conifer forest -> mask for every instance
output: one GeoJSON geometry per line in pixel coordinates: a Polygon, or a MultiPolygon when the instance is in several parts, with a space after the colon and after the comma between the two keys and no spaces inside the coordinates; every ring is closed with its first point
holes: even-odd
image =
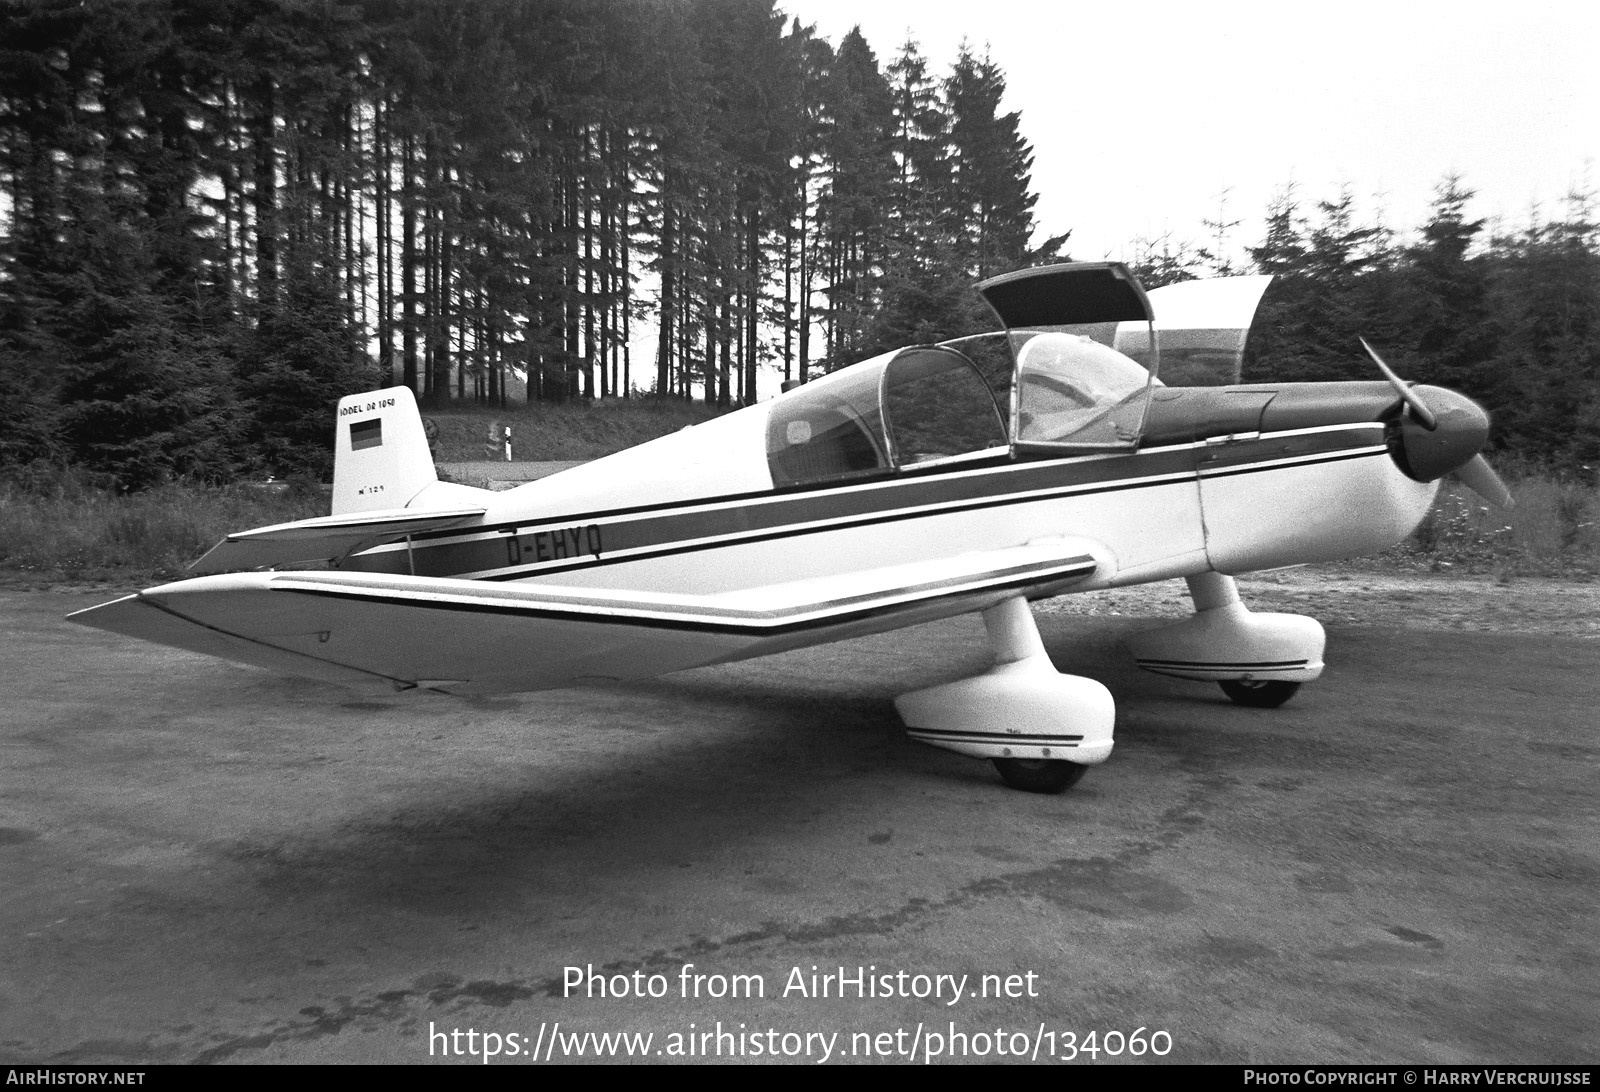
{"type": "MultiPolygon", "coordinates": [[[[1070,235],[1037,239],[1031,148],[1002,104],[1006,74],[979,49],[929,59],[909,40],[880,53],[856,31],[833,43],[764,0],[0,0],[0,469],[39,464],[78,468],[129,490],[167,481],[326,471],[333,402],[343,394],[403,381],[425,407],[650,396],[732,405],[755,401],[758,375],[802,380],[888,348],[976,332],[991,322],[972,285],[980,277],[1072,256],[1070,235]]],[[[1149,288],[1188,276],[1276,273],[1251,338],[1244,379],[1376,379],[1356,340],[1365,335],[1406,378],[1455,387],[1486,404],[1496,420],[1496,444],[1530,463],[1582,475],[1600,459],[1600,223],[1586,191],[1509,229],[1472,217],[1470,179],[1442,176],[1425,225],[1365,224],[1348,195],[1281,190],[1245,260],[1220,247],[1147,245],[1134,265],[1149,288]]]]}

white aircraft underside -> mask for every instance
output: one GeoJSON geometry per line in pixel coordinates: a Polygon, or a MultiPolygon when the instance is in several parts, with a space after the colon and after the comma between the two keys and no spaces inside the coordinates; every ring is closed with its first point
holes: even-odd
{"type": "Polygon", "coordinates": [[[1309,618],[1252,614],[1240,604],[1229,574],[1369,553],[1400,541],[1426,513],[1442,475],[1473,460],[1487,425],[1480,409],[1436,387],[1407,393],[1443,409],[1433,430],[1422,430],[1389,383],[1166,388],[1151,375],[1166,298],[1200,358],[1239,353],[1264,277],[1143,293],[1120,266],[1086,264],[1013,274],[980,286],[1008,327],[1015,367],[994,392],[961,343],[889,353],[762,404],[502,494],[436,482],[411,395],[402,387],[340,402],[333,516],[231,535],[196,566],[201,572],[331,560],[335,568],[223,573],[156,587],[72,616],[86,624],[259,666],[356,685],[482,692],[535,689],[659,674],[869,634],[963,613],[982,611],[996,656],[990,673],[903,696],[897,704],[914,738],[995,760],[1011,783],[1053,792],[1111,753],[1113,708],[1102,685],[1055,671],[1040,643],[1025,601],[1050,595],[1187,577],[1197,614],[1129,643],[1143,668],[1222,684],[1245,704],[1276,704],[1322,671],[1322,628],[1309,618]],[[1051,303],[1077,286],[1099,292],[1095,310],[1051,303]],[[1194,314],[1196,299],[1230,309],[1210,325],[1194,314]],[[1064,331],[1097,322],[1092,338],[1064,331]]]}

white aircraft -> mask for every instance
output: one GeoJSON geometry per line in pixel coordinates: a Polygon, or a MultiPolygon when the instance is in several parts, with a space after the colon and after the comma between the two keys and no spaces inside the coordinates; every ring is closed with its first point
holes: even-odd
{"type": "Polygon", "coordinates": [[[1196,613],[1129,642],[1141,668],[1219,684],[1236,703],[1276,707],[1323,670],[1324,631],[1313,618],[1247,611],[1232,574],[1371,553],[1403,540],[1425,515],[1443,476],[1453,471],[1497,504],[1510,498],[1481,455],[1489,420],[1475,403],[1446,389],[1406,386],[1378,360],[1388,382],[1169,387],[1156,378],[1159,367],[1236,369],[1266,276],[1190,282],[1146,292],[1119,263],[1072,263],[1005,274],[977,286],[1005,328],[997,333],[884,353],[758,405],[499,494],[438,480],[411,392],[402,387],[348,397],[338,404],[332,516],[233,533],[193,566],[206,575],[150,589],[70,616],[86,625],[290,673],[360,685],[462,692],[515,691],[650,676],[861,636],[969,612],[981,612],[996,661],[987,673],[904,694],[895,702],[912,738],[993,761],[1008,784],[1030,791],[1059,792],[1112,752],[1114,700],[1100,682],[1058,672],[1044,650],[1027,601],[1066,593],[1185,578],[1196,613]]]}

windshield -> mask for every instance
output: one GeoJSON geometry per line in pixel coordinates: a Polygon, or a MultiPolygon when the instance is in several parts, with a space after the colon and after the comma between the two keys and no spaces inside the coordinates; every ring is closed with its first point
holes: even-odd
{"type": "Polygon", "coordinates": [[[1018,443],[1102,447],[1126,447],[1135,443],[1140,435],[1151,374],[1132,359],[1086,335],[1062,332],[1017,333],[1017,398],[1015,438],[1018,443]]]}
{"type": "Polygon", "coordinates": [[[1142,322],[1116,322],[1017,330],[976,336],[947,343],[975,360],[991,359],[1003,353],[1012,376],[1010,384],[992,383],[998,392],[1008,395],[1011,411],[1010,441],[1020,449],[1058,450],[1064,448],[1106,449],[1129,448],[1138,443],[1152,386],[1160,384],[1143,362],[1156,360],[1149,326],[1142,322]]]}

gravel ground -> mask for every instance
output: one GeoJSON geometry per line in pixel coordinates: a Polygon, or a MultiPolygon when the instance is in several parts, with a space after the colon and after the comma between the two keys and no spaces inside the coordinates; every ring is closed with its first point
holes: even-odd
{"type": "MultiPolygon", "coordinates": [[[[1348,564],[1288,569],[1240,577],[1240,594],[1250,609],[1308,614],[1328,625],[1368,625],[1429,630],[1600,638],[1600,580],[1522,576],[1506,581],[1494,577],[1381,569],[1348,564]]],[[[1034,605],[1040,614],[1181,617],[1192,609],[1182,580],[1137,587],[1064,596],[1034,605]]]]}
{"type": "Polygon", "coordinates": [[[813,1050],[834,1034],[832,1061],[896,1060],[932,1032],[967,1035],[964,1060],[997,1061],[995,1032],[1048,1044],[1040,1060],[1067,1061],[1067,1037],[1167,1033],[1168,1061],[1320,1063],[1594,1062],[1600,1016],[1600,643],[1600,586],[1591,581],[1487,578],[1335,566],[1260,574],[1240,581],[1252,608],[1311,612],[1328,626],[1328,672],[1279,711],[1237,709],[1214,688],[1135,670],[1119,641],[1188,608],[1181,582],[1039,603],[1040,628],[1058,668],[1103,680],[1118,702],[1117,753],[1067,794],[1043,798],[1005,789],[987,764],[908,742],[890,703],[895,693],[984,669],[989,654],[974,617],[626,686],[467,700],[415,694],[369,698],[68,625],[62,617],[111,593],[0,590],[0,937],[0,1063],[472,1061],[444,1047],[450,1031],[517,1035],[521,1062],[537,1036],[627,1032],[654,1036],[639,1060],[669,1061],[700,1033],[734,1031],[748,1061],[751,1036],[813,1050]],[[960,1000],[810,993],[810,975],[878,973],[994,975],[998,993],[960,1000]],[[573,968],[663,978],[665,998],[597,996],[565,987],[573,968]],[[686,973],[759,979],[762,997],[683,996],[686,973]]]}

